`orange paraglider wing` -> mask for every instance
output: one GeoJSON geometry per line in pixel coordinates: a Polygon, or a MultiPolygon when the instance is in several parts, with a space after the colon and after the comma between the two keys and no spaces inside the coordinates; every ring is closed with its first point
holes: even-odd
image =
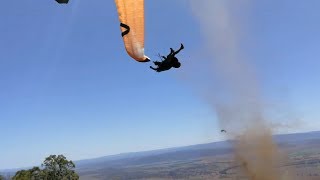
{"type": "Polygon", "coordinates": [[[142,62],[147,62],[151,60],[144,54],[144,0],[115,0],[120,22],[121,35],[122,35],[126,51],[131,57],[137,61],[142,62]]]}

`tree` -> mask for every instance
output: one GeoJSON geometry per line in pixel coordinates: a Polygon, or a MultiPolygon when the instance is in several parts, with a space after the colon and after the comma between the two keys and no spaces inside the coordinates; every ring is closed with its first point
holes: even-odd
{"type": "MultiPolygon", "coordinates": [[[[57,155],[51,155],[45,159],[42,165],[42,170],[38,167],[33,167],[32,169],[26,170],[22,170],[18,171],[12,179],[13,180],[77,180],[80,178],[79,177],[74,170],[75,166],[75,165],[72,161],[68,161],[65,156],[61,155],[55,156],[57,155]]],[[[0,180],[2,180],[1,177],[0,180]]]]}
{"type": "Polygon", "coordinates": [[[30,171],[28,170],[19,170],[21,171],[17,171],[15,175],[12,179],[13,180],[30,180],[32,176],[31,175],[30,171]]]}
{"type": "Polygon", "coordinates": [[[0,175],[0,180],[5,180],[4,176],[0,175]]]}
{"type": "Polygon", "coordinates": [[[46,174],[46,179],[51,180],[61,179],[62,180],[66,179],[67,180],[78,180],[79,178],[79,176],[74,172],[75,165],[72,161],[68,161],[65,156],[61,155],[55,156],[57,155],[49,155],[51,156],[47,157],[42,165],[45,168],[43,169],[45,176],[46,174]]]}
{"type": "Polygon", "coordinates": [[[26,170],[21,170],[17,172],[16,172],[15,176],[11,179],[14,180],[41,180],[43,175],[43,174],[40,168],[38,167],[33,167],[32,169],[26,170]]]}

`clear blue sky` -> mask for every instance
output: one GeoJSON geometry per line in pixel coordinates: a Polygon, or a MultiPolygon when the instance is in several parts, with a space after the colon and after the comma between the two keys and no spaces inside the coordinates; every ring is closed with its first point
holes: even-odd
{"type": "MultiPolygon", "coordinates": [[[[223,139],[219,132],[219,128],[214,111],[183,78],[184,63],[180,69],[158,74],[149,69],[149,64],[137,63],[126,54],[120,34],[118,18],[114,2],[107,0],[88,1],[84,0],[73,0],[66,6],[56,4],[54,0],[39,1],[25,0],[20,2],[12,1],[2,1],[0,8],[0,136],[0,169],[37,165],[49,154],[64,154],[70,159],[75,160],[125,152],[147,150],[202,143],[223,139]]],[[[302,118],[304,126],[296,126],[292,131],[320,130],[318,109],[319,105],[320,79],[320,26],[319,1],[313,0],[307,2],[283,0],[265,0],[257,2],[252,2],[245,26],[247,37],[245,48],[255,60],[254,64],[263,88],[263,93],[270,101],[278,103],[286,109],[286,116],[302,118]]],[[[146,54],[155,60],[158,52],[163,54],[168,53],[170,47],[178,48],[182,41],[185,45],[185,50],[178,55],[182,62],[190,60],[201,48],[203,43],[199,24],[191,13],[188,1],[180,0],[174,1],[170,0],[152,1],[146,0],[146,54]]],[[[201,59],[191,59],[196,61],[201,68],[201,59]]],[[[202,71],[196,68],[192,71],[202,71]]]]}

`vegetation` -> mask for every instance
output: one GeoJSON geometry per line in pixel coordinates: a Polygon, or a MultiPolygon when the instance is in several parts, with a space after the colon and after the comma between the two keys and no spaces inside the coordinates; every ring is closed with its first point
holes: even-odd
{"type": "Polygon", "coordinates": [[[5,179],[1,174],[0,176],[0,180],[4,180],[5,179]]]}
{"type": "Polygon", "coordinates": [[[18,171],[12,179],[13,180],[58,180],[56,179],[63,180],[78,180],[79,178],[78,174],[74,171],[75,165],[72,161],[67,160],[65,156],[61,155],[55,156],[57,155],[50,155],[50,156],[46,158],[41,166],[42,166],[42,168],[36,167],[31,168],[33,169],[26,170],[22,170],[18,171]]]}

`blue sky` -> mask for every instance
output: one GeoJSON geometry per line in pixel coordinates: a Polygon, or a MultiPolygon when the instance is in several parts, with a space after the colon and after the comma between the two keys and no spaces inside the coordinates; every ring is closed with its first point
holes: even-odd
{"type": "MultiPolygon", "coordinates": [[[[0,100],[0,135],[1,139],[0,152],[0,169],[37,165],[49,154],[64,154],[70,159],[75,160],[125,152],[148,150],[209,142],[222,139],[214,110],[199,96],[197,89],[188,83],[184,68],[196,72],[201,70],[201,59],[191,58],[201,51],[203,44],[203,37],[199,24],[193,15],[188,1],[178,0],[146,1],[146,54],[151,58],[156,59],[156,53],[167,54],[170,47],[178,48],[182,41],[186,48],[178,56],[183,63],[181,69],[158,74],[149,69],[149,64],[137,63],[126,54],[120,34],[117,12],[113,1],[99,0],[93,1],[73,0],[66,6],[56,4],[54,0],[40,1],[25,0],[18,3],[13,1],[3,1],[0,7],[0,100]],[[196,68],[190,65],[197,63],[196,68]]],[[[303,124],[281,132],[319,130],[318,114],[320,85],[319,86],[320,29],[318,8],[320,4],[317,0],[305,2],[300,1],[294,2],[286,0],[252,1],[249,13],[243,15],[246,20],[243,26],[246,31],[243,41],[243,47],[252,58],[265,99],[279,106],[285,119],[292,118],[303,119],[303,124]]]]}

